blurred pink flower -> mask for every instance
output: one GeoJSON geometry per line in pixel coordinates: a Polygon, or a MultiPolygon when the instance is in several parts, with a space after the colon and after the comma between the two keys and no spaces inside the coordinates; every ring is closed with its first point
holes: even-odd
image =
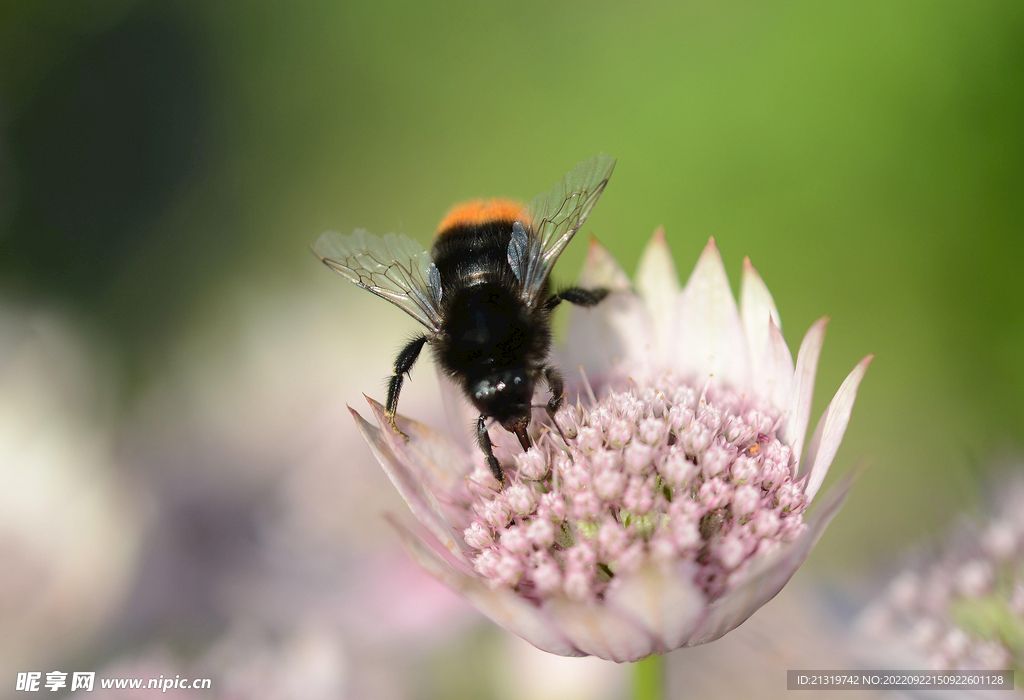
{"type": "Polygon", "coordinates": [[[1001,485],[999,504],[992,519],[981,526],[968,522],[958,523],[953,535],[940,552],[924,556],[896,576],[882,595],[864,610],[859,625],[869,641],[868,649],[884,658],[936,670],[975,669],[998,670],[1021,666],[1024,661],[1024,490],[1024,479],[1017,477],[1001,485]]]}
{"type": "Polygon", "coordinates": [[[392,519],[408,551],[421,566],[459,592],[493,620],[543,650],[566,656],[592,655],[620,662],[715,640],[737,626],[780,591],[805,558],[844,499],[849,480],[805,518],[843,438],[858,387],[871,357],[860,362],[836,393],[804,452],[818,355],[824,338],[825,318],[814,324],[804,339],[795,365],[779,329],[779,318],[772,297],[749,261],[745,261],[740,308],[735,304],[715,242],[709,242],[685,288],[680,289],[665,238],[659,230],[643,255],[634,293],[620,267],[600,245],[593,244],[579,284],[612,289],[613,294],[593,311],[573,311],[564,366],[585,366],[588,400],[564,407],[551,422],[534,421],[533,448],[523,453],[498,429],[492,435],[507,466],[508,483],[501,491],[473,446],[403,418],[398,423],[408,440],[389,429],[381,405],[370,400],[380,430],[352,411],[366,441],[420,523],[413,531],[392,519]]]}

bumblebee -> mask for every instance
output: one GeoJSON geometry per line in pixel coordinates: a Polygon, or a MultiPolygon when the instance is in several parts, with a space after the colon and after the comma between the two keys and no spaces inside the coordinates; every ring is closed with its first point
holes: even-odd
{"type": "Polygon", "coordinates": [[[601,153],[578,164],[547,192],[536,196],[526,207],[508,200],[475,201],[454,207],[442,221],[429,253],[409,237],[390,233],[381,238],[360,229],[349,235],[324,232],[311,248],[321,261],[353,283],[399,306],[427,329],[409,341],[398,354],[388,386],[386,410],[392,429],[400,433],[394,421],[401,389],[424,346],[430,344],[438,367],[462,389],[480,414],[476,426],[477,441],[495,478],[504,485],[504,471],[495,457],[487,428],[491,418],[517,437],[525,450],[531,445],[527,432],[531,419],[533,394],[539,379],[544,379],[552,395],[545,408],[552,416],[564,403],[564,381],[558,370],[547,362],[552,340],[551,313],[563,301],[585,307],[597,305],[608,293],[605,289],[566,288],[552,294],[548,280],[555,262],[592,210],[606,186],[616,159],[601,153]]]}

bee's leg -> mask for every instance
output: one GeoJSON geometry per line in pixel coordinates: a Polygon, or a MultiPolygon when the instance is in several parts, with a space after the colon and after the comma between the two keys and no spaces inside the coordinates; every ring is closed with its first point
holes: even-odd
{"type": "Polygon", "coordinates": [[[561,408],[564,403],[565,398],[564,391],[564,381],[560,372],[555,368],[547,365],[543,370],[544,377],[552,394],[546,406],[549,415],[553,419],[556,412],[561,408]]]}
{"type": "Polygon", "coordinates": [[[504,487],[505,479],[504,473],[499,463],[493,453],[493,447],[487,429],[486,424],[487,416],[481,415],[478,420],[477,425],[477,441],[486,458],[489,467],[496,480],[504,487]]]}
{"type": "Polygon", "coordinates": [[[575,305],[586,307],[591,307],[596,305],[608,295],[609,290],[604,288],[589,290],[578,287],[572,287],[563,290],[552,296],[546,301],[544,305],[547,310],[552,310],[562,301],[566,301],[575,305]]]}
{"type": "Polygon", "coordinates": [[[552,424],[566,445],[570,444],[569,439],[559,424],[555,419],[555,415],[560,408],[564,405],[565,398],[564,389],[564,381],[560,372],[555,368],[547,365],[543,370],[544,376],[552,395],[547,404],[546,408],[552,424]]]}
{"type": "Polygon", "coordinates": [[[386,405],[386,414],[393,430],[407,439],[406,435],[399,430],[395,422],[399,395],[404,381],[404,375],[408,375],[419,356],[424,345],[428,340],[427,335],[420,335],[410,341],[403,347],[395,361],[393,377],[389,378],[386,405]]]}

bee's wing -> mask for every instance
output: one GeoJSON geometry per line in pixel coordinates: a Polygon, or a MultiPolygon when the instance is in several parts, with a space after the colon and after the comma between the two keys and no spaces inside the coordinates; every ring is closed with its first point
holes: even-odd
{"type": "Polygon", "coordinates": [[[509,246],[509,261],[522,286],[523,297],[528,305],[534,304],[556,261],[577,230],[581,227],[602,193],[612,173],[617,159],[602,153],[579,163],[546,193],[538,195],[531,201],[514,225],[512,239],[509,246]]]}
{"type": "Polygon", "coordinates": [[[331,231],[323,233],[312,246],[313,252],[329,267],[357,285],[397,305],[434,333],[440,332],[441,323],[440,304],[442,296],[440,275],[428,252],[413,240],[403,235],[390,233],[381,238],[373,235],[362,229],[357,229],[352,235],[344,235],[331,231]]]}

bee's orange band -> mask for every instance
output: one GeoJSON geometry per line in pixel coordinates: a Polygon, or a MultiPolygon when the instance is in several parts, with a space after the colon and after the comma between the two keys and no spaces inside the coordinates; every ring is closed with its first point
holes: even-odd
{"type": "Polygon", "coordinates": [[[439,233],[460,225],[477,225],[491,221],[515,221],[523,210],[523,205],[515,201],[503,199],[493,199],[489,200],[474,200],[454,206],[447,214],[438,226],[439,233]]]}

